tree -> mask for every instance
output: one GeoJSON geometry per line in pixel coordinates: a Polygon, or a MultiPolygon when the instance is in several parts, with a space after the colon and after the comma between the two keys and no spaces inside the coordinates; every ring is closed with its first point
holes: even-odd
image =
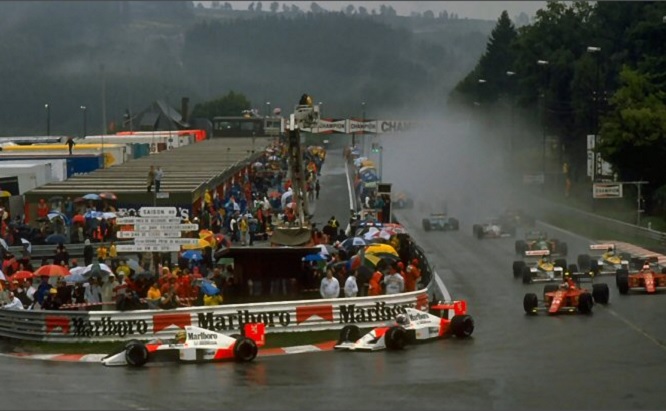
{"type": "Polygon", "coordinates": [[[599,151],[604,159],[613,165],[623,180],[635,180],[642,179],[650,182],[650,187],[660,187],[666,183],[666,175],[663,170],[663,159],[666,155],[666,93],[655,86],[648,76],[626,66],[620,73],[620,82],[621,86],[610,100],[611,110],[604,119],[600,134],[599,151]]]}
{"type": "Polygon", "coordinates": [[[274,1],[275,2],[271,2],[270,6],[270,10],[272,13],[276,13],[278,11],[279,7],[279,3],[274,1]]]}
{"type": "Polygon", "coordinates": [[[250,101],[242,94],[231,91],[226,95],[218,99],[198,104],[197,103],[193,109],[191,117],[200,117],[207,118],[211,120],[216,116],[240,116],[243,110],[248,109],[251,105],[250,101]]]}
{"type": "Polygon", "coordinates": [[[263,6],[262,2],[257,2],[255,9],[255,11],[260,12],[262,11],[263,7],[263,6]]]}

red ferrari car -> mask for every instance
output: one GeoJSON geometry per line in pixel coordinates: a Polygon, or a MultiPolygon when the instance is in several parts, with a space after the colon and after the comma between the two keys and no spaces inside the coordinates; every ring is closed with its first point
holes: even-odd
{"type": "MultiPolygon", "coordinates": [[[[607,304],[609,300],[609,289],[607,284],[593,284],[593,289],[591,293],[586,289],[581,288],[578,282],[574,280],[574,275],[567,274],[563,283],[558,285],[546,285],[543,292],[544,296],[542,304],[540,306],[537,295],[533,293],[529,293],[525,294],[523,303],[524,309],[527,314],[536,314],[540,311],[545,311],[549,314],[566,313],[572,313],[591,314],[593,306],[595,302],[603,304],[607,304]]],[[[575,278],[580,279],[581,275],[575,278]]]]}
{"type": "Polygon", "coordinates": [[[616,275],[616,283],[619,293],[625,295],[629,293],[629,291],[643,291],[647,293],[655,293],[659,290],[666,290],[666,272],[658,273],[652,270],[649,264],[645,264],[641,270],[630,274],[627,269],[618,269],[616,275]]]}

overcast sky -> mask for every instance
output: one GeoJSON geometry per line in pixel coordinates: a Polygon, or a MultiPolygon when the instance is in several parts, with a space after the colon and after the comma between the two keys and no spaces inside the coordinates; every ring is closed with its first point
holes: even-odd
{"type": "MultiPolygon", "coordinates": [[[[366,7],[369,11],[373,9],[379,10],[381,5],[391,5],[399,15],[409,15],[412,11],[421,12],[428,10],[434,11],[435,15],[444,10],[458,14],[460,18],[476,18],[490,20],[497,20],[503,10],[507,10],[508,14],[512,18],[523,12],[532,17],[538,9],[545,7],[547,1],[380,1],[343,1],[314,1],[328,11],[338,11],[350,4],[366,7]]],[[[276,0],[280,5],[280,10],[284,2],[289,5],[295,4],[303,10],[309,11],[312,1],[284,1],[276,0]]],[[[235,10],[246,10],[251,1],[229,1],[235,10]]],[[[263,11],[268,9],[273,0],[262,1],[263,11]]],[[[210,4],[209,0],[201,3],[210,4]]],[[[223,4],[226,0],[219,0],[223,4]]]]}

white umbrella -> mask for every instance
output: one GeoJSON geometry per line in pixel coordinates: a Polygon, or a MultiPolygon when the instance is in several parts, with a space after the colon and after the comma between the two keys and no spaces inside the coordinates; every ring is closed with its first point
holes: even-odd
{"type": "Polygon", "coordinates": [[[0,269],[0,280],[7,281],[7,280],[3,272],[0,269]]]}
{"type": "Polygon", "coordinates": [[[375,227],[371,227],[363,236],[363,237],[365,240],[369,240],[377,237],[377,235],[380,231],[379,229],[375,227]]]}
{"type": "Polygon", "coordinates": [[[31,242],[23,238],[21,238],[21,241],[23,245],[29,254],[30,253],[32,252],[32,247],[31,242]]]}
{"type": "Polygon", "coordinates": [[[115,213],[111,212],[105,212],[102,214],[102,218],[107,219],[113,219],[117,217],[117,215],[115,213]]]}
{"type": "Polygon", "coordinates": [[[9,248],[5,240],[1,238],[0,239],[0,245],[4,248],[6,249],[4,250],[9,250],[9,248]]]}
{"type": "Polygon", "coordinates": [[[319,244],[315,246],[321,250],[322,251],[318,252],[324,256],[330,255],[328,250],[325,246],[324,244],[319,244]]]}
{"type": "MultiPolygon", "coordinates": [[[[105,277],[112,273],[112,271],[109,266],[103,263],[94,263],[87,266],[82,274],[84,277],[88,278],[92,276],[94,266],[99,264],[100,274],[105,277]]],[[[70,272],[71,274],[71,269],[70,272]]]]}
{"type": "Polygon", "coordinates": [[[81,275],[86,271],[86,267],[82,266],[77,266],[70,269],[70,275],[77,275],[77,276],[81,275]]]}

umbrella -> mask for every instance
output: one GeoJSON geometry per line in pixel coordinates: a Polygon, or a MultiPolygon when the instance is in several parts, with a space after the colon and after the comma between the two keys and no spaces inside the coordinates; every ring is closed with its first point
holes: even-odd
{"type": "Polygon", "coordinates": [[[66,238],[64,235],[60,234],[50,234],[44,241],[48,244],[55,244],[66,243],[66,238]]]}
{"type": "Polygon", "coordinates": [[[367,245],[367,241],[360,237],[352,237],[344,240],[340,245],[341,248],[348,249],[352,247],[363,246],[367,245]]]}
{"type": "Polygon", "coordinates": [[[85,267],[85,271],[81,274],[86,278],[97,277],[103,277],[107,276],[112,273],[111,268],[107,265],[103,263],[94,263],[85,267]]]}
{"type": "Polygon", "coordinates": [[[193,250],[188,250],[182,254],[182,257],[188,260],[200,261],[203,260],[203,256],[202,256],[201,252],[193,250]]]}
{"type": "Polygon", "coordinates": [[[77,266],[70,269],[70,275],[81,275],[86,271],[86,267],[82,266],[77,266]]]}
{"type": "Polygon", "coordinates": [[[215,295],[220,293],[220,291],[211,281],[207,280],[203,280],[201,283],[201,288],[202,292],[206,295],[215,295]]]}
{"type": "Polygon", "coordinates": [[[229,248],[231,247],[231,243],[229,239],[225,236],[222,234],[219,233],[214,235],[214,238],[216,242],[216,244],[223,244],[226,246],[225,247],[229,248]]]}
{"type": "Polygon", "coordinates": [[[371,244],[365,248],[363,252],[366,254],[376,254],[380,253],[385,254],[390,254],[398,257],[398,253],[393,246],[386,244],[371,244]]]}
{"type": "Polygon", "coordinates": [[[1,270],[0,272],[0,280],[6,281],[7,280],[3,272],[1,270]]]}
{"type": "Polygon", "coordinates": [[[103,192],[99,194],[99,197],[102,199],[114,201],[117,200],[117,196],[113,193],[109,192],[103,192]]]}
{"type": "Polygon", "coordinates": [[[60,212],[56,211],[50,211],[47,215],[48,219],[51,220],[58,218],[61,218],[65,224],[69,224],[69,220],[67,216],[64,214],[60,212]]]}
{"type": "Polygon", "coordinates": [[[203,239],[198,239],[198,243],[194,245],[192,244],[187,244],[182,246],[183,249],[188,250],[193,250],[202,249],[207,247],[211,247],[211,244],[207,241],[203,239]]]}
{"type": "Polygon", "coordinates": [[[78,223],[83,224],[85,223],[85,219],[84,215],[78,214],[72,218],[72,223],[78,223]]]}
{"type": "Polygon", "coordinates": [[[251,165],[255,168],[263,168],[264,166],[264,164],[260,162],[256,162],[251,165]]]}
{"type": "Polygon", "coordinates": [[[78,203],[85,202],[85,199],[82,197],[76,197],[73,201],[74,203],[78,203]]]}
{"type": "Polygon", "coordinates": [[[38,277],[45,276],[65,276],[70,274],[69,269],[65,266],[50,264],[44,265],[38,268],[33,274],[38,277]]]}
{"type": "Polygon", "coordinates": [[[111,212],[103,212],[101,217],[105,219],[114,219],[118,216],[115,213],[111,212]]]}
{"type": "Polygon", "coordinates": [[[87,219],[101,218],[103,214],[103,212],[93,210],[89,210],[91,211],[87,211],[84,215],[84,218],[87,219]]]}
{"type": "Polygon", "coordinates": [[[51,202],[63,201],[63,197],[61,196],[53,196],[49,198],[46,200],[50,203],[51,202]]]}
{"type": "Polygon", "coordinates": [[[0,246],[1,246],[6,249],[4,250],[9,250],[9,247],[4,239],[0,238],[0,246]]]}
{"type": "Polygon", "coordinates": [[[268,194],[268,197],[273,198],[279,198],[283,195],[278,191],[273,191],[268,194]]]}
{"type": "Polygon", "coordinates": [[[363,235],[363,239],[368,240],[372,239],[376,237],[380,231],[378,228],[374,227],[370,227],[367,232],[366,231],[363,235]]]}
{"type": "Polygon", "coordinates": [[[31,242],[23,238],[21,238],[21,242],[24,247],[27,251],[28,253],[32,253],[32,246],[31,242]]]}
{"type": "Polygon", "coordinates": [[[135,272],[135,273],[132,277],[133,280],[136,281],[144,279],[151,280],[155,279],[157,276],[156,274],[149,271],[145,271],[141,272],[135,272]]]}
{"type": "Polygon", "coordinates": [[[91,193],[83,196],[82,198],[86,200],[99,200],[101,199],[100,195],[92,193],[91,193]]]}
{"type": "Polygon", "coordinates": [[[9,191],[3,190],[1,191],[0,192],[0,198],[10,197],[12,195],[9,191]]]}
{"type": "Polygon", "coordinates": [[[206,229],[199,231],[199,238],[207,241],[212,244],[215,240],[215,234],[211,231],[206,229]]]}
{"type": "Polygon", "coordinates": [[[339,253],[339,250],[337,249],[333,246],[329,244],[319,244],[314,247],[320,248],[322,254],[326,255],[339,253]]]}
{"type": "Polygon", "coordinates": [[[22,270],[18,271],[11,276],[10,277],[12,281],[17,280],[23,280],[32,279],[34,276],[33,272],[22,270]]]}
{"type": "MultiPolygon", "coordinates": [[[[70,283],[79,283],[87,281],[87,277],[86,279],[81,273],[77,273],[75,274],[73,273],[64,277],[65,282],[70,283]]],[[[80,267],[83,268],[85,267],[80,267]]]]}
{"type": "Polygon", "coordinates": [[[326,261],[326,257],[320,253],[316,253],[312,254],[309,254],[304,257],[303,256],[303,261],[313,262],[314,261],[326,261]]]}
{"type": "Polygon", "coordinates": [[[144,270],[143,267],[140,266],[139,262],[133,259],[130,258],[126,260],[127,264],[128,267],[138,273],[139,272],[144,270]]]}

